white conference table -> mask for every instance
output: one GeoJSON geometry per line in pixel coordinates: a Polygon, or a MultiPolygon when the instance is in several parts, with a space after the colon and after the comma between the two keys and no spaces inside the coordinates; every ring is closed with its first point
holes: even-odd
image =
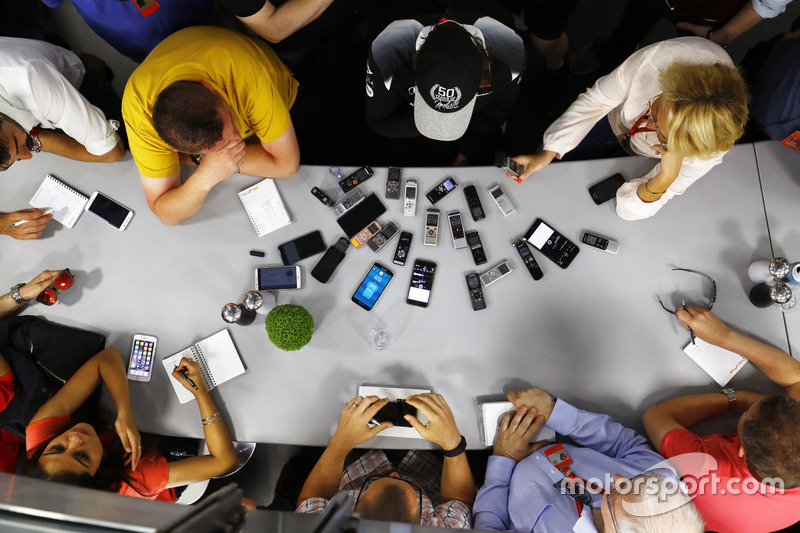
{"type": "MultiPolygon", "coordinates": [[[[651,219],[629,223],[616,216],[613,201],[596,207],[586,187],[619,170],[626,178],[641,176],[654,162],[640,157],[554,164],[519,186],[495,168],[405,169],[402,178],[416,178],[420,185],[417,217],[403,218],[400,201],[384,200],[385,167],[360,187],[377,192],[389,210],[381,218],[415,234],[406,266],[392,265],[396,237],[379,253],[352,247],[328,284],[321,284],[308,275],[319,255],[301,262],[305,279],[302,290],[280,292],[278,302],[307,306],[317,322],[313,340],[299,352],[284,353],[271,345],[262,322],[229,328],[248,371],[213,392],[236,440],[326,446],[343,407],[362,383],[428,387],[445,396],[471,449],[479,447],[476,399],[502,399],[506,389],[539,385],[583,408],[610,414],[621,422],[641,429],[641,413],[654,403],[684,392],[718,390],[716,384],[680,350],[689,337],[677,320],[660,308],[655,294],[676,301],[702,299],[700,278],[670,271],[672,266],[692,268],[713,276],[719,291],[714,311],[727,322],[784,350],[788,341],[781,314],[754,308],[747,299],[747,267],[753,258],[768,257],[770,251],[753,145],[738,146],[714,170],[651,219]],[[564,271],[534,250],[545,277],[534,282],[510,242],[523,233],[539,216],[576,243],[583,228],[619,239],[621,250],[616,257],[582,245],[574,264],[564,271]],[[427,192],[446,175],[453,175],[460,187],[436,205],[444,213],[461,210],[467,230],[479,230],[489,262],[476,269],[468,249],[453,250],[444,216],[439,247],[424,247],[421,241],[427,192]],[[371,313],[349,301],[354,290],[375,259],[389,267],[396,275],[371,313]],[[484,290],[488,309],[474,313],[469,302],[464,277],[470,271],[482,271],[508,258],[516,271],[484,290]],[[405,303],[414,258],[434,260],[438,265],[430,306],[424,310],[405,303]],[[487,217],[476,224],[469,216],[462,188],[471,183],[477,185],[487,217]],[[505,219],[485,190],[500,180],[518,212],[505,219]],[[387,350],[377,351],[368,346],[367,335],[378,324],[390,330],[394,338],[387,350]]],[[[332,213],[308,192],[317,185],[338,199],[344,197],[325,167],[301,167],[295,176],[277,183],[295,223],[265,237],[257,238],[236,193],[260,179],[235,174],[214,188],[199,214],[177,227],[164,227],[148,209],[131,156],[116,165],[83,164],[43,154],[4,171],[0,212],[24,208],[46,173],[54,172],[87,194],[99,189],[137,212],[127,230],[121,233],[86,213],[71,231],[53,222],[40,240],[23,242],[3,237],[0,266],[5,287],[28,279],[44,268],[71,267],[78,281],[52,308],[30,305],[24,312],[108,334],[108,345],[120,348],[127,363],[132,334],[139,332],[158,336],[157,359],[164,358],[227,326],[220,318],[221,307],[252,288],[255,266],[280,263],[276,245],[319,228],[330,247],[342,233],[332,213]],[[263,260],[249,255],[251,248],[268,252],[263,260]]],[[[179,405],[162,366],[157,364],[151,383],[131,383],[132,405],[141,431],[201,438],[202,428],[194,403],[179,405]]],[[[733,379],[732,386],[768,392],[777,389],[750,364],[733,379]]],[[[366,445],[394,448],[427,447],[424,440],[381,438],[366,445]]]]}
{"type": "MultiPolygon", "coordinates": [[[[774,252],[773,257],[784,257],[793,262],[800,262],[800,173],[797,168],[800,163],[800,153],[789,149],[774,141],[765,141],[755,144],[758,166],[760,174],[767,217],[774,252]]],[[[800,309],[796,308],[784,315],[792,355],[800,354],[800,309]]],[[[796,297],[800,299],[800,293],[795,286],[796,297]]]]}

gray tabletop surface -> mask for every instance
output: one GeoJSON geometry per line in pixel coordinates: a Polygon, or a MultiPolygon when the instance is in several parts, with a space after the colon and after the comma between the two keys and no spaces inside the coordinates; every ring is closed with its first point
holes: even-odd
{"type": "MultiPolygon", "coordinates": [[[[305,305],[315,318],[315,337],[301,352],[284,353],[270,344],[262,322],[229,328],[248,370],[245,374],[220,386],[214,393],[236,440],[311,445],[327,445],[343,406],[362,383],[428,387],[445,396],[470,447],[478,447],[477,399],[502,399],[506,390],[537,385],[583,408],[606,413],[638,429],[645,408],[682,392],[718,390],[716,384],[680,350],[689,337],[678,321],[658,306],[657,293],[670,303],[702,301],[705,288],[696,277],[670,271],[672,266],[693,268],[713,276],[719,289],[714,311],[728,323],[785,350],[788,341],[781,314],[755,308],[747,301],[747,267],[753,259],[770,256],[770,248],[753,145],[737,146],[722,163],[651,219],[627,223],[615,214],[613,201],[596,207],[586,187],[618,171],[628,179],[643,175],[655,162],[641,157],[554,164],[519,185],[494,168],[405,169],[402,177],[418,179],[423,194],[449,174],[461,187],[436,205],[444,213],[461,210],[467,230],[479,230],[489,262],[476,270],[468,249],[454,250],[444,221],[439,247],[422,246],[423,214],[428,202],[421,193],[416,218],[403,217],[400,201],[384,200],[385,167],[360,187],[377,192],[388,209],[381,222],[391,221],[414,234],[408,261],[403,268],[392,264],[396,238],[377,255],[367,248],[349,248],[346,257],[327,285],[308,276],[319,256],[302,261],[304,288],[280,293],[277,302],[305,305]],[[534,251],[545,278],[534,282],[510,242],[524,233],[538,216],[576,243],[585,228],[618,239],[622,250],[615,256],[584,246],[566,271],[534,251]],[[371,313],[349,301],[354,289],[376,259],[394,271],[394,278],[371,313]],[[488,309],[474,313],[468,298],[464,274],[485,269],[507,258],[516,271],[484,290],[488,309]],[[404,303],[415,258],[430,259],[438,264],[430,305],[425,310],[404,303]],[[475,183],[488,217],[476,223],[469,217],[462,187],[475,183]],[[505,219],[488,195],[487,188],[499,180],[518,211],[505,219]],[[366,340],[375,326],[389,328],[394,340],[386,350],[375,351],[366,340]]],[[[252,288],[254,267],[280,263],[277,245],[319,228],[330,247],[342,233],[332,213],[308,192],[316,185],[340,200],[343,196],[326,167],[303,166],[294,177],[277,182],[295,223],[258,239],[236,194],[260,178],[233,175],[214,188],[199,214],[177,227],[164,227],[148,209],[131,155],[114,165],[78,163],[43,153],[4,172],[0,211],[24,208],[47,172],[53,172],[88,194],[98,189],[133,209],[136,215],[123,233],[86,213],[71,231],[52,222],[41,239],[24,242],[3,237],[0,266],[5,286],[27,280],[44,268],[71,267],[78,281],[52,308],[30,305],[24,312],[105,333],[127,360],[134,332],[158,336],[157,358],[166,357],[225,327],[220,308],[252,288]],[[268,252],[264,260],[249,256],[251,248],[268,252]]],[[[144,432],[200,437],[203,431],[194,403],[179,405],[161,365],[156,365],[152,382],[130,384],[136,422],[144,432]]],[[[750,364],[733,379],[732,386],[769,392],[776,388],[750,364]]],[[[426,441],[382,438],[368,444],[392,448],[425,447],[426,441]]],[[[796,237],[797,229],[786,227],[783,234],[796,237]]]]}

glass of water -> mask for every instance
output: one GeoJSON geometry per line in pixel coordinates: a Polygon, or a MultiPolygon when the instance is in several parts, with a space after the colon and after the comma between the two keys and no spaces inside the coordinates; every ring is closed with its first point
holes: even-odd
{"type": "Polygon", "coordinates": [[[368,342],[373,349],[382,350],[386,348],[390,345],[392,338],[391,332],[384,328],[376,327],[368,334],[368,342]]]}

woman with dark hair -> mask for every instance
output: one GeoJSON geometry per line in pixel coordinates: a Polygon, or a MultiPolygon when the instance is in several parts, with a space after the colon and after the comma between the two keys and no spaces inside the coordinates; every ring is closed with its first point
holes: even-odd
{"type": "Polygon", "coordinates": [[[115,492],[123,495],[174,502],[175,495],[171,488],[211,478],[228,472],[238,464],[238,458],[226,425],[204,385],[198,363],[185,358],[173,371],[171,379],[176,379],[193,394],[198,405],[210,454],[168,463],[163,456],[148,449],[142,451],[142,441],[133,419],[125,370],[118,349],[110,348],[99,353],[80,368],[55,395],[39,409],[26,430],[26,444],[32,477],[115,492]],[[113,424],[105,424],[96,413],[83,416],[77,411],[101,382],[106,385],[117,410],[117,415],[113,424]],[[196,384],[196,390],[188,380],[196,384]]]}

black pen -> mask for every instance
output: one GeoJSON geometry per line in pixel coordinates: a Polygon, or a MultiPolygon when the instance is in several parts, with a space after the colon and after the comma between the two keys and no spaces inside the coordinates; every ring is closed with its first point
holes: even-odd
{"type": "MultiPolygon", "coordinates": [[[[695,335],[691,326],[687,326],[689,330],[691,342],[694,346],[695,342],[695,335]]],[[[684,311],[688,312],[687,305],[686,307],[685,301],[682,301],[682,306],[684,311]]]]}
{"type": "Polygon", "coordinates": [[[188,377],[188,374],[186,370],[179,370],[179,375],[180,373],[182,377],[187,380],[190,385],[196,390],[200,390],[192,379],[188,377]]]}

